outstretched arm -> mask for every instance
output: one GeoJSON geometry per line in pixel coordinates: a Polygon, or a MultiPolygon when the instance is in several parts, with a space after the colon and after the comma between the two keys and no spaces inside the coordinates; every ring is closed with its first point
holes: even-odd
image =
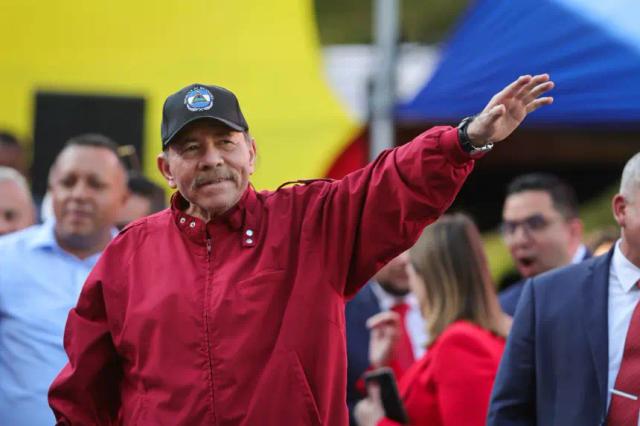
{"type": "MultiPolygon", "coordinates": [[[[326,187],[326,193],[319,205],[311,206],[314,211],[321,212],[318,218],[327,229],[323,234],[330,237],[326,251],[334,256],[329,261],[340,266],[335,282],[338,291],[348,295],[355,293],[381,266],[414,244],[423,228],[435,220],[449,208],[474,165],[474,158],[461,148],[457,129],[449,127],[436,127],[424,133],[405,145],[384,152],[371,164],[326,187]],[[338,239],[335,235],[345,236],[338,239]],[[346,277],[346,282],[339,282],[346,277]]],[[[483,110],[467,127],[467,134],[474,145],[500,141],[513,132],[529,112],[552,102],[552,98],[542,96],[554,86],[547,74],[536,76],[523,76],[495,95],[483,110]]]]}

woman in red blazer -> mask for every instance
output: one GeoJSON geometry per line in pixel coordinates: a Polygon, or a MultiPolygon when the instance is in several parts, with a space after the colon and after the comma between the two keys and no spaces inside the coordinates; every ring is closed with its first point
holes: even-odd
{"type": "MultiPolygon", "coordinates": [[[[510,317],[501,311],[490,276],[480,236],[476,227],[468,217],[457,214],[446,216],[425,229],[422,235],[410,252],[411,263],[408,271],[412,290],[418,298],[423,314],[427,321],[430,340],[426,354],[405,373],[398,386],[412,426],[472,426],[485,424],[491,390],[511,322],[510,317]]],[[[385,358],[384,353],[391,354],[399,335],[400,319],[394,312],[384,312],[370,319],[372,353],[377,353],[378,358],[385,358]]],[[[379,396],[379,390],[373,387],[368,398],[357,405],[355,413],[359,426],[385,426],[398,424],[385,418],[379,396]]]]}

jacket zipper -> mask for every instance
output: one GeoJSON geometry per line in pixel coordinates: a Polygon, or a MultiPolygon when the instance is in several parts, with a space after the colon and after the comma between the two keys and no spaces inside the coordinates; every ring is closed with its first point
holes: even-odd
{"type": "Polygon", "coordinates": [[[213,372],[209,323],[209,301],[210,297],[209,292],[211,278],[212,274],[211,259],[212,246],[211,239],[207,234],[206,244],[207,252],[207,273],[205,285],[204,310],[204,318],[206,338],[208,362],[210,378],[209,383],[210,387],[211,407],[213,418],[212,424],[217,424],[214,400],[213,372]]]}

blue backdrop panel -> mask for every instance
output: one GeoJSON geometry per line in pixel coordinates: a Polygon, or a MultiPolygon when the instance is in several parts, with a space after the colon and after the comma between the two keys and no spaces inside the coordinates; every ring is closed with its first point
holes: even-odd
{"type": "Polygon", "coordinates": [[[561,125],[622,125],[640,126],[640,14],[640,0],[611,0],[607,2],[590,0],[480,0],[473,4],[444,48],[440,63],[431,79],[412,101],[397,106],[396,110],[398,122],[439,121],[454,122],[467,115],[479,112],[495,92],[520,75],[549,72],[558,86],[553,92],[555,104],[540,110],[528,117],[526,124],[561,125]]]}

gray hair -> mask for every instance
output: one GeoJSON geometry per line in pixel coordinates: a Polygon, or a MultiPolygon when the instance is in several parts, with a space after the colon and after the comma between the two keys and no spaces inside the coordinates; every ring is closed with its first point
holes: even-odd
{"type": "Polygon", "coordinates": [[[624,196],[629,201],[633,200],[635,195],[635,191],[640,188],[640,151],[628,160],[623,170],[620,187],[620,194],[624,196]]]}
{"type": "Polygon", "coordinates": [[[31,193],[27,181],[23,175],[13,168],[4,166],[0,166],[0,182],[9,181],[16,183],[19,188],[26,194],[31,198],[31,193]]]}

